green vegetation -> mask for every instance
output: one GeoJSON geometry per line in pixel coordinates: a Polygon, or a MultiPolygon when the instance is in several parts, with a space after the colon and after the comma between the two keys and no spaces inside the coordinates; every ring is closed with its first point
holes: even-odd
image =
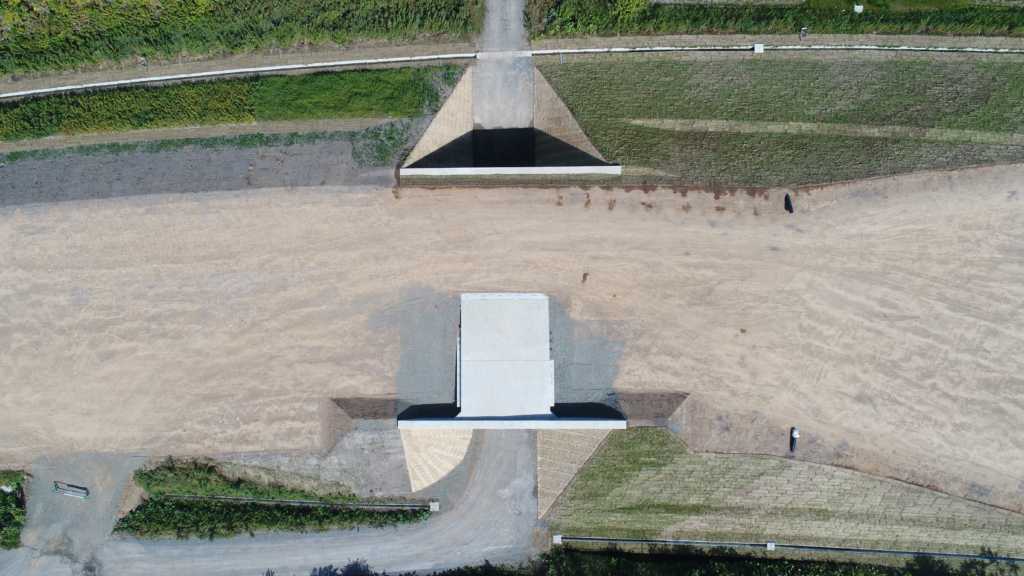
{"type": "Polygon", "coordinates": [[[203,460],[176,460],[170,459],[155,468],[137,470],[134,475],[135,483],[153,497],[159,498],[168,494],[209,497],[239,497],[259,499],[316,501],[342,503],[356,502],[356,496],[349,491],[337,493],[323,494],[254,482],[239,478],[233,479],[225,476],[214,462],[203,460]]]}
{"type": "Polygon", "coordinates": [[[21,151],[0,154],[0,163],[12,163],[26,159],[45,160],[65,157],[69,155],[115,155],[137,153],[153,154],[178,150],[187,147],[196,147],[204,149],[216,149],[228,147],[247,149],[273,147],[289,147],[297,145],[311,145],[321,142],[346,140],[352,143],[354,159],[362,166],[391,166],[397,162],[399,154],[410,145],[409,139],[412,134],[409,120],[397,120],[382,125],[358,131],[262,134],[150,141],[146,142],[101,144],[62,148],[21,151]]]}
{"type": "Polygon", "coordinates": [[[263,530],[320,531],[331,529],[352,529],[359,525],[377,527],[425,520],[429,515],[429,510],[398,510],[376,511],[363,509],[207,501],[176,500],[156,498],[145,501],[118,522],[114,529],[114,533],[127,533],[137,537],[152,538],[171,536],[181,539],[193,537],[215,539],[263,530]]]}
{"type": "Polygon", "coordinates": [[[115,155],[135,153],[158,153],[172,151],[192,146],[207,149],[230,147],[245,149],[267,147],[288,147],[296,145],[307,145],[342,139],[350,140],[361,132],[328,132],[261,134],[168,140],[162,140],[143,142],[88,145],[74,147],[20,151],[0,154],[0,162],[11,163],[26,159],[45,160],[64,157],[70,155],[115,155]]]}
{"type": "Polygon", "coordinates": [[[609,55],[567,58],[561,67],[557,58],[541,59],[537,64],[607,160],[624,165],[624,182],[733,186],[795,186],[1024,160],[1024,130],[1024,75],[1020,74],[1022,60],[1014,56],[903,56],[863,58],[767,54],[757,59],[722,55],[712,60],[691,56],[609,55]],[[804,123],[799,129],[785,128],[786,123],[804,123]]]}
{"type": "Polygon", "coordinates": [[[853,0],[813,0],[798,6],[777,6],[750,4],[738,1],[732,6],[688,4],[651,4],[645,0],[533,0],[529,8],[531,33],[536,37],[554,36],[670,33],[681,34],[737,33],[748,34],[792,34],[807,26],[813,34],[944,34],[999,36],[1024,36],[1024,7],[981,6],[957,0],[905,0],[901,2],[885,0],[867,0],[865,12],[853,13],[853,0]]]}
{"type": "Polygon", "coordinates": [[[299,506],[287,504],[258,504],[246,502],[221,502],[201,500],[172,500],[165,498],[156,498],[142,502],[114,527],[114,533],[125,533],[141,538],[156,538],[162,536],[171,536],[181,539],[193,537],[214,539],[265,530],[321,531],[335,529],[350,529],[360,526],[376,527],[423,521],[431,514],[426,510],[372,510],[357,508],[339,508],[323,506],[299,506]]]}
{"type": "MultiPolygon", "coordinates": [[[[950,562],[925,558],[912,558],[902,567],[896,567],[821,561],[793,561],[755,558],[741,555],[733,550],[718,550],[710,554],[689,550],[681,553],[631,554],[619,551],[587,552],[557,547],[531,562],[515,566],[487,564],[437,572],[438,576],[715,576],[1014,576],[1021,573],[1018,565],[980,561],[950,562]]],[[[374,570],[364,561],[358,560],[344,567],[329,566],[314,569],[309,576],[342,576],[346,574],[359,574],[367,576],[384,576],[374,570]]],[[[263,576],[277,576],[270,570],[263,576]]]]}
{"type": "Polygon", "coordinates": [[[547,515],[550,532],[563,535],[640,539],[678,539],[727,542],[776,542],[791,544],[968,553],[977,554],[983,547],[995,549],[995,555],[1023,556],[1024,516],[955,497],[940,496],[930,490],[852,471],[769,456],[693,453],[666,428],[638,428],[612,432],[580,471],[547,515]]]}
{"type": "Polygon", "coordinates": [[[240,502],[182,500],[167,498],[167,494],[209,497],[238,497],[268,500],[296,500],[332,503],[355,503],[358,499],[349,491],[321,493],[226,477],[214,462],[194,460],[168,461],[154,468],[137,470],[134,476],[135,482],[151,496],[116,524],[114,533],[127,533],[137,537],[152,538],[172,536],[181,539],[193,537],[215,539],[263,530],[319,531],[338,528],[349,529],[362,525],[375,527],[421,521],[429,517],[429,512],[422,510],[381,510],[240,502]]]}
{"type": "Polygon", "coordinates": [[[26,515],[26,505],[24,491],[25,478],[23,472],[0,470],[0,486],[6,486],[10,491],[0,490],[0,549],[13,549],[20,547],[20,534],[26,515]]]}
{"type": "Polygon", "coordinates": [[[461,68],[449,67],[442,69],[434,68],[347,72],[231,80],[65,94],[0,103],[0,139],[9,141],[52,136],[236,123],[378,117],[417,117],[438,107],[440,99],[438,87],[458,76],[461,68]]]}
{"type": "Polygon", "coordinates": [[[478,0],[278,0],[272,2],[254,2],[250,0],[129,0],[122,2],[93,2],[85,0],[6,0],[0,13],[0,75],[18,71],[68,68],[107,61],[117,62],[137,56],[174,57],[180,54],[203,54],[219,50],[235,52],[290,46],[300,43],[342,43],[358,39],[410,37],[419,34],[445,34],[461,36],[478,31],[482,13],[482,2],[478,0]]]}

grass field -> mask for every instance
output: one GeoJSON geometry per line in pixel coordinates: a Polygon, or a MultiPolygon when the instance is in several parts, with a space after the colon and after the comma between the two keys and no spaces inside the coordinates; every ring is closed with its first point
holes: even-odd
{"type": "Polygon", "coordinates": [[[528,9],[528,26],[534,38],[584,35],[734,33],[753,34],[794,34],[806,25],[813,34],[946,34],[1000,36],[1024,36],[1024,6],[994,6],[968,0],[869,0],[858,2],[867,7],[862,14],[853,13],[853,0],[809,0],[796,6],[763,5],[756,1],[736,0],[723,5],[691,4],[652,4],[645,0],[531,0],[528,9]]]}
{"type": "Polygon", "coordinates": [[[851,180],[903,173],[1024,160],[1024,78],[1021,60],[950,55],[930,57],[831,57],[769,54],[757,59],[732,54],[711,57],[626,55],[567,58],[562,66],[556,58],[538,59],[538,65],[607,160],[624,165],[624,179],[652,183],[714,185],[791,186],[851,180]]]}
{"type": "Polygon", "coordinates": [[[23,487],[25,479],[23,472],[15,471],[0,470],[0,485],[7,487],[10,491],[0,490],[0,549],[13,549],[20,546],[20,534],[26,515],[25,501],[23,487]]]}
{"type": "Polygon", "coordinates": [[[461,37],[478,30],[482,15],[482,3],[478,0],[279,0],[273,2],[255,2],[251,0],[166,0],[157,3],[139,0],[111,3],[80,0],[35,0],[31,2],[6,2],[0,13],[0,74],[18,71],[68,68],[107,61],[118,62],[135,56],[172,57],[181,54],[203,54],[217,50],[236,52],[265,49],[271,46],[290,46],[300,42],[339,43],[360,39],[409,37],[419,34],[446,34],[461,37]]]}
{"type": "Polygon", "coordinates": [[[552,532],[575,536],[751,542],[775,541],[786,544],[979,553],[985,547],[1013,557],[1024,554],[1024,516],[880,477],[843,469],[768,456],[693,453],[665,428],[639,428],[613,432],[585,465],[553,507],[548,523],[552,532]]]}
{"type": "Polygon", "coordinates": [[[461,74],[461,67],[346,72],[231,80],[65,94],[0,103],[0,140],[10,141],[61,135],[71,135],[191,126],[280,121],[381,117],[417,117],[437,109],[443,87],[453,84],[461,74]]]}

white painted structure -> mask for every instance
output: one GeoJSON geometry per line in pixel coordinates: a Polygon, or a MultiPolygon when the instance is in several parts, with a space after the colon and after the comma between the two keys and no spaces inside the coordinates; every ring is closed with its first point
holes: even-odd
{"type": "Polygon", "coordinates": [[[463,294],[461,298],[461,327],[457,353],[456,402],[461,410],[455,418],[427,418],[399,420],[399,429],[551,429],[626,428],[626,420],[598,418],[557,418],[551,410],[555,403],[554,388],[554,364],[550,357],[550,342],[548,298],[542,294],[487,293],[483,294],[463,294]]]}
{"type": "Polygon", "coordinates": [[[457,404],[462,408],[457,418],[537,416],[550,417],[554,399],[554,368],[550,355],[548,299],[542,294],[463,294],[461,300],[462,320],[459,357],[458,394],[457,404]]]}
{"type": "Polygon", "coordinates": [[[553,166],[531,167],[499,167],[445,168],[400,168],[400,176],[465,176],[488,175],[547,175],[570,174],[598,174],[621,175],[621,166],[615,165],[598,165],[596,166],[553,166]]]}

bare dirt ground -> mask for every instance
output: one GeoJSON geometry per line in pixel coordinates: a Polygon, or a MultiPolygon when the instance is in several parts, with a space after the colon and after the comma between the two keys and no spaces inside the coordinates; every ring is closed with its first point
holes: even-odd
{"type": "Polygon", "coordinates": [[[28,501],[28,515],[22,534],[22,545],[47,555],[60,557],[66,561],[82,568],[87,574],[95,570],[95,562],[92,557],[95,547],[107,539],[114,525],[129,475],[146,461],[146,455],[80,453],[66,456],[40,459],[33,467],[35,477],[32,481],[28,501]],[[51,492],[55,480],[89,488],[90,493],[87,500],[51,492]]]}
{"type": "Polygon", "coordinates": [[[321,408],[330,398],[394,395],[399,372],[414,373],[403,313],[433,314],[462,291],[540,291],[565,304],[579,342],[598,338],[619,360],[573,356],[560,375],[597,363],[619,392],[672,391],[689,394],[672,427],[696,450],[788,454],[788,427],[802,429],[798,457],[903,479],[1013,510],[1024,509],[1022,358],[1024,164],[881,179],[791,192],[797,213],[787,214],[780,190],[588,189],[417,189],[381,187],[332,187],[151,195],[3,208],[0,220],[0,296],[2,300],[0,380],[18,386],[0,399],[0,463],[14,467],[30,465],[37,456],[86,451],[144,451],[176,455],[245,452],[312,452],[328,450],[321,408]]]}

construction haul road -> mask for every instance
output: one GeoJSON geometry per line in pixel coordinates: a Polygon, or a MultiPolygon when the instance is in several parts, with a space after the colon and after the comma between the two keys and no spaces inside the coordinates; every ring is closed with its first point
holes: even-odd
{"type": "Polygon", "coordinates": [[[0,215],[0,285],[4,304],[0,332],[9,352],[0,359],[0,380],[18,385],[0,400],[0,460],[9,466],[30,465],[38,456],[87,451],[137,451],[177,455],[264,451],[310,452],[328,449],[334,439],[323,415],[330,398],[394,393],[403,344],[417,337],[389,319],[463,292],[541,292],[566,305],[568,315],[613,343],[618,357],[593,360],[610,363],[616,391],[675,390],[691,394],[672,420],[681,437],[696,450],[786,454],[790,426],[801,428],[801,458],[887,475],[1014,510],[1024,508],[1022,362],[1024,282],[1024,165],[1008,165],[791,190],[795,214],[783,211],[783,191],[750,190],[305,188],[142,196],[5,208],[0,215]]]}

